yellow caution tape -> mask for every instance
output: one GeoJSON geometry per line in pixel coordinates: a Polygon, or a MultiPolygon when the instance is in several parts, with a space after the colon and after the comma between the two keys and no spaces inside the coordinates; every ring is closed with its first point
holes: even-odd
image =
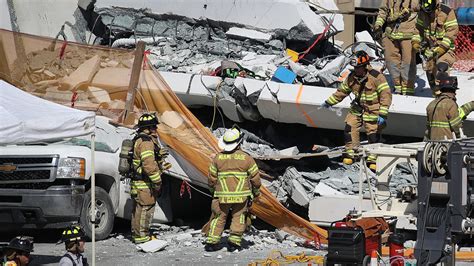
{"type": "Polygon", "coordinates": [[[273,250],[266,259],[262,260],[255,261],[248,264],[250,266],[260,266],[258,265],[267,266],[272,266],[288,264],[297,263],[307,263],[307,265],[312,265],[313,263],[317,265],[323,264],[324,260],[324,257],[315,255],[310,256],[304,254],[304,252],[298,255],[283,255],[282,251],[277,250],[273,250]]]}

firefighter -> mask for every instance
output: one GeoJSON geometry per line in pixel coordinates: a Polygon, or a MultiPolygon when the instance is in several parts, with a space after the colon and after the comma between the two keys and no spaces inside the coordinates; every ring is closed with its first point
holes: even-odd
{"type": "Polygon", "coordinates": [[[382,38],[382,28],[384,24],[386,25],[384,38],[382,40],[385,55],[386,65],[393,80],[395,88],[395,93],[406,95],[413,95],[415,91],[414,87],[416,76],[416,64],[411,41],[416,22],[416,12],[418,8],[418,0],[383,0],[380,7],[374,27],[374,34],[376,39],[382,38]]]}
{"type": "Polygon", "coordinates": [[[462,118],[459,113],[456,101],[456,90],[458,89],[457,78],[450,76],[446,73],[439,73],[437,79],[438,85],[440,93],[437,98],[432,101],[426,108],[427,114],[427,128],[425,136],[426,140],[436,140],[453,139],[453,132],[457,137],[460,137],[460,129],[462,126],[462,118]]]}
{"type": "Polygon", "coordinates": [[[85,234],[81,227],[75,225],[66,228],[62,233],[60,243],[65,243],[65,248],[67,252],[63,256],[59,262],[59,266],[85,266],[89,265],[86,258],[83,255],[85,248],[85,234]]]}
{"type": "Polygon", "coordinates": [[[144,114],[140,117],[137,126],[137,134],[133,141],[133,175],[130,194],[134,200],[132,218],[132,239],[134,243],[139,244],[151,240],[149,229],[152,218],[155,210],[156,198],[160,192],[162,182],[161,175],[163,171],[171,167],[170,163],[164,163],[163,159],[168,153],[160,147],[157,137],[157,129],[158,121],[155,115],[151,114],[144,114]]]}
{"type": "Polygon", "coordinates": [[[30,253],[33,252],[33,242],[30,237],[21,236],[13,238],[5,249],[5,254],[6,262],[1,265],[10,266],[22,266],[29,265],[30,261],[30,253]]]}
{"type": "MultiPolygon", "coordinates": [[[[355,98],[351,103],[350,109],[346,117],[344,133],[346,147],[343,163],[350,165],[354,162],[356,151],[360,143],[360,128],[364,125],[369,143],[375,143],[379,142],[380,135],[379,134],[386,124],[389,108],[391,104],[392,96],[389,86],[383,74],[376,70],[372,69],[370,62],[371,59],[367,53],[363,51],[357,51],[354,58],[349,62],[354,68],[337,90],[327,99],[323,105],[324,108],[328,108],[340,102],[346,97],[352,93],[355,98]]],[[[375,170],[376,156],[371,153],[366,160],[370,169],[375,170]]]]}
{"type": "Polygon", "coordinates": [[[419,51],[425,62],[424,66],[429,84],[435,96],[439,94],[436,84],[437,72],[448,72],[455,61],[455,40],[459,30],[458,24],[454,10],[436,0],[420,0],[420,9],[416,24],[416,32],[413,36],[412,40],[412,44],[415,51],[419,51]]]}
{"type": "Polygon", "coordinates": [[[217,154],[210,165],[208,182],[213,198],[211,206],[212,215],[205,248],[206,251],[215,251],[219,249],[219,244],[222,233],[224,229],[227,217],[230,213],[232,219],[230,227],[229,246],[228,251],[233,251],[241,248],[241,239],[246,228],[248,209],[253,199],[259,197],[261,183],[258,166],[250,155],[239,149],[243,136],[238,126],[234,127],[226,131],[222,138],[219,139],[219,147],[224,150],[217,154]]]}

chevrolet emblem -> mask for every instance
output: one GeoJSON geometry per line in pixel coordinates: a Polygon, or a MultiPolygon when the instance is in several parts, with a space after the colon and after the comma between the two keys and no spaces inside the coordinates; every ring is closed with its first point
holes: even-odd
{"type": "Polygon", "coordinates": [[[12,172],[16,170],[17,168],[17,166],[16,165],[8,164],[3,164],[5,165],[0,165],[0,172],[12,172]]]}

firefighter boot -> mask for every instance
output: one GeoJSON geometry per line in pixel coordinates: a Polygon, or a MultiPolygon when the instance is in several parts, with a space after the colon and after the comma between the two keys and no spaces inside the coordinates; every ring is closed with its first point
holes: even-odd
{"type": "Polygon", "coordinates": [[[220,250],[219,244],[214,244],[206,243],[206,244],[204,248],[206,252],[214,252],[220,250]]]}
{"type": "Polygon", "coordinates": [[[347,157],[343,159],[343,164],[350,165],[352,165],[354,161],[354,159],[352,158],[347,157]]]}
{"type": "Polygon", "coordinates": [[[368,165],[369,169],[373,171],[374,173],[376,170],[376,163],[374,162],[369,162],[368,165]]]}
{"type": "Polygon", "coordinates": [[[238,245],[232,242],[228,242],[229,247],[227,248],[228,252],[233,252],[237,250],[237,251],[241,251],[242,250],[241,246],[238,245]]]}

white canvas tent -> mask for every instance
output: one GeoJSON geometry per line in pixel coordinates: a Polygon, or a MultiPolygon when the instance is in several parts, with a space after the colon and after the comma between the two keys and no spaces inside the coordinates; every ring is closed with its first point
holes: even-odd
{"type": "Polygon", "coordinates": [[[46,141],[94,134],[95,114],[91,112],[87,112],[74,109],[41,99],[25,92],[5,82],[0,80],[0,145],[13,144],[22,144],[46,141]]]}
{"type": "MultiPolygon", "coordinates": [[[[92,112],[87,112],[74,109],[51,102],[37,97],[27,93],[0,79],[0,145],[6,145],[35,143],[87,135],[91,135],[91,187],[95,187],[95,141],[95,114],[92,112]]],[[[92,235],[93,253],[92,264],[95,265],[95,227],[92,225],[92,235]]],[[[95,202],[95,189],[92,189],[91,194],[92,202],[95,202]]],[[[95,214],[95,204],[92,204],[91,214],[95,214]]],[[[95,220],[95,215],[91,215],[92,219],[95,220]]]]}

